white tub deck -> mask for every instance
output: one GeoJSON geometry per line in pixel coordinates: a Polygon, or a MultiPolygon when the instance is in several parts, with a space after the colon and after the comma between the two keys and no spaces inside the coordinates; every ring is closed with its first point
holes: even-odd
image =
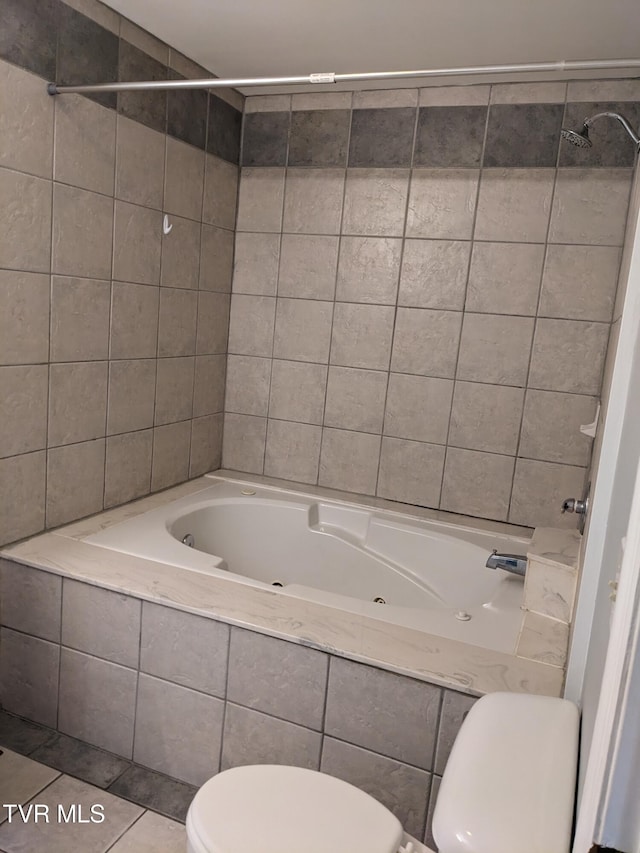
{"type": "MultiPolygon", "coordinates": [[[[160,509],[167,518],[159,541],[188,553],[190,564],[195,552],[181,544],[169,531],[174,523],[176,535],[182,532],[179,519],[195,522],[186,509],[197,513],[205,491],[216,486],[257,492],[243,497],[255,499],[265,487],[264,478],[240,478],[210,475],[6,548],[2,553],[4,558],[96,585],[263,632],[477,695],[497,690],[561,695],[563,668],[516,655],[518,628],[509,637],[510,648],[494,649],[463,638],[465,628],[480,624],[479,614],[501,604],[500,586],[512,592],[521,588],[521,580],[482,569],[499,581],[489,608],[484,594],[474,602],[464,598],[468,593],[457,586],[461,597],[453,602],[446,587],[435,589],[431,607],[411,607],[404,604],[381,605],[357,597],[292,582],[285,592],[271,586],[271,578],[252,579],[211,564],[224,556],[201,553],[215,573],[182,566],[162,549],[155,556],[119,552],[90,540],[128,521],[160,509]],[[450,614],[461,605],[480,610],[469,622],[460,622],[450,614]],[[446,627],[438,633],[434,629],[439,618],[457,634],[449,636],[446,627]],[[403,611],[404,619],[398,622],[391,610],[403,611]]],[[[454,525],[461,545],[481,549],[485,560],[491,549],[516,540],[495,524],[487,523],[485,529],[454,525]]],[[[308,524],[310,505],[332,505],[334,496],[323,490],[307,488],[297,493],[288,486],[286,502],[304,506],[308,524]]],[[[427,511],[413,515],[398,511],[392,516],[392,523],[434,531],[427,511]]],[[[341,502],[343,507],[373,514],[375,522],[384,525],[380,504],[393,511],[393,503],[352,501],[341,502]]],[[[513,598],[504,613],[522,618],[513,598]]],[[[431,586],[433,578],[420,579],[431,586]]]]}

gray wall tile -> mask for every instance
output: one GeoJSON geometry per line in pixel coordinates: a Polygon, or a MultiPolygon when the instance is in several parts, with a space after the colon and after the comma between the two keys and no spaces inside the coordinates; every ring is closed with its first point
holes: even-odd
{"type": "Polygon", "coordinates": [[[150,491],[153,439],[153,430],[147,430],[128,433],[108,438],[106,443],[105,486],[104,504],[106,508],[140,497],[150,491]]]}
{"type": "Polygon", "coordinates": [[[2,586],[0,596],[0,623],[4,626],[50,641],[60,642],[60,622],[62,581],[59,576],[38,570],[6,560],[0,560],[0,582],[2,586]]]}
{"type": "Polygon", "coordinates": [[[222,412],[224,403],[226,363],[227,359],[223,354],[205,356],[197,356],[195,362],[194,396],[193,407],[193,418],[222,412]]]}
{"type": "Polygon", "coordinates": [[[475,170],[450,169],[413,169],[407,214],[406,237],[423,237],[437,239],[467,240],[471,238],[472,232],[479,173],[475,170]]]}
{"type": "Polygon", "coordinates": [[[151,491],[163,489],[188,479],[189,467],[191,424],[190,420],[185,420],[180,422],[154,428],[151,485],[151,491]]]}
{"type": "Polygon", "coordinates": [[[324,714],[324,702],[328,673],[328,655],[294,643],[233,627],[231,631],[228,690],[227,697],[229,701],[318,731],[322,730],[324,714]]]}
{"type": "Polygon", "coordinates": [[[344,236],[341,240],[338,267],[336,298],[341,301],[395,305],[396,304],[402,244],[402,240],[393,238],[355,237],[344,236]]]}
{"type": "Polygon", "coordinates": [[[312,170],[289,168],[287,172],[284,206],[283,230],[288,233],[327,234],[338,234],[340,230],[344,188],[345,174],[343,169],[312,170]]]}
{"type": "Polygon", "coordinates": [[[445,689],[443,696],[443,701],[437,742],[435,772],[441,775],[444,771],[452,747],[461,725],[469,711],[477,700],[473,697],[445,689]]]}
{"type": "Polygon", "coordinates": [[[375,490],[380,449],[380,436],[335,429],[323,429],[318,484],[328,487],[366,494],[373,494],[375,490]]]}
{"type": "Polygon", "coordinates": [[[539,314],[547,317],[608,322],[612,319],[620,261],[620,250],[612,247],[589,246],[550,245],[547,250],[540,299],[539,314]]]}
{"type": "Polygon", "coordinates": [[[405,831],[416,837],[421,837],[424,830],[430,781],[430,774],[422,770],[341,741],[326,736],[323,743],[321,770],[349,782],[375,798],[390,810],[399,820],[405,831]]]}
{"type": "Polygon", "coordinates": [[[334,296],[336,283],[336,274],[338,255],[338,238],[333,236],[299,235],[283,234],[282,238],[279,274],[277,284],[278,296],[285,297],[331,300],[334,296]]]}
{"type": "Polygon", "coordinates": [[[497,314],[510,314],[534,316],[536,312],[545,247],[541,245],[522,243],[506,243],[476,242],[473,246],[465,306],[467,311],[497,314]]]}
{"type": "MultiPolygon", "coordinates": [[[[284,169],[277,169],[243,168],[239,189],[237,224],[237,231],[255,231],[278,232],[282,229],[285,176],[284,169]]],[[[210,221],[214,224],[222,224],[206,217],[207,207],[205,194],[205,221],[210,221]]],[[[225,227],[233,227],[233,221],[225,227]]]]}
{"type": "Polygon", "coordinates": [[[165,135],[119,114],[117,123],[116,159],[115,182],[115,194],[118,199],[161,210],[163,199],[165,146],[165,135]]]}
{"type": "Polygon", "coordinates": [[[384,372],[330,366],[328,376],[324,422],[326,426],[378,434],[382,432],[388,374],[384,372]]]}
{"type": "Polygon", "coordinates": [[[409,307],[460,310],[464,307],[471,243],[463,241],[417,240],[405,240],[398,298],[398,304],[409,307]]]}
{"type": "Polygon", "coordinates": [[[93,513],[100,512],[103,508],[105,465],[105,439],[99,439],[48,449],[47,461],[46,527],[54,527],[93,513]],[[69,482],[73,482],[73,488],[69,489],[69,482]]]}
{"type": "Polygon", "coordinates": [[[136,693],[138,674],[133,670],[62,647],[60,663],[60,689],[58,719],[58,727],[60,731],[126,758],[132,758],[136,693]]]}
{"type": "Polygon", "coordinates": [[[198,295],[195,291],[184,290],[177,288],[162,287],[160,291],[158,332],[158,353],[159,357],[184,356],[194,355],[196,350],[196,334],[198,295]]]}
{"type": "Polygon", "coordinates": [[[322,735],[318,732],[228,702],[225,716],[221,765],[221,771],[236,766],[252,764],[281,764],[304,767],[315,770],[319,770],[322,735]]]}
{"type": "Polygon", "coordinates": [[[0,212],[0,266],[7,269],[40,272],[48,272],[50,268],[51,236],[51,209],[52,187],[50,182],[21,173],[0,168],[0,196],[4,200],[0,212]]]}
{"type": "Polygon", "coordinates": [[[78,94],[56,101],[55,120],[56,143],[54,161],[54,180],[64,183],[112,196],[114,192],[116,134],[116,113],[78,94]]]}
{"type": "Polygon", "coordinates": [[[142,628],[140,654],[140,669],[148,674],[221,698],[225,696],[229,639],[229,628],[222,623],[145,601],[142,606],[142,628]]]}
{"type": "Polygon", "coordinates": [[[622,169],[559,169],[549,232],[549,242],[553,243],[622,246],[629,196],[629,173],[622,169]]]}
{"type": "Polygon", "coordinates": [[[483,106],[431,106],[420,108],[419,112],[414,161],[415,165],[434,167],[461,167],[478,168],[482,163],[482,155],[487,117],[487,109],[483,106]]]}
{"type": "Polygon", "coordinates": [[[104,279],[111,278],[111,256],[114,207],[113,199],[94,192],[54,183],[53,204],[52,254],[52,272],[63,275],[80,276],[104,279]]]}
{"type": "Polygon", "coordinates": [[[184,218],[174,216],[169,219],[172,229],[170,233],[162,236],[161,263],[161,273],[160,284],[170,287],[197,289],[199,284],[200,231],[201,223],[184,218]]]}
{"type": "Polygon", "coordinates": [[[509,505],[515,458],[508,456],[449,447],[447,451],[440,506],[447,511],[468,515],[506,521],[509,505]],[[491,489],[487,488],[487,483],[491,483],[491,489]]]}
{"type": "Polygon", "coordinates": [[[523,386],[526,382],[534,325],[534,320],[530,318],[466,313],[463,324],[457,371],[457,377],[461,379],[498,384],[523,386]]]}
{"type": "Polygon", "coordinates": [[[333,312],[333,303],[313,300],[289,299],[277,299],[273,353],[274,358],[321,363],[328,362],[331,336],[331,328],[333,312]]]}
{"type": "Polygon", "coordinates": [[[157,351],[159,288],[114,282],[112,288],[111,319],[111,358],[120,359],[154,358],[157,351]]]}
{"type": "Polygon", "coordinates": [[[330,667],[325,726],[326,734],[426,770],[432,767],[437,722],[440,705],[440,689],[431,685],[341,658],[332,657],[330,667]]]}
{"type": "Polygon", "coordinates": [[[110,365],[107,422],[107,435],[129,432],[153,427],[155,396],[156,374],[156,362],[150,358],[134,360],[112,361],[110,365]]]}
{"type": "Polygon", "coordinates": [[[394,167],[411,165],[416,116],[415,108],[354,109],[352,119],[349,153],[349,167],[394,167]]]}
{"type": "Polygon", "coordinates": [[[453,389],[453,382],[449,380],[410,375],[390,373],[385,410],[384,434],[399,438],[442,444],[446,444],[453,389]]]}
{"type": "Polygon", "coordinates": [[[227,411],[236,413],[263,416],[267,415],[269,400],[269,388],[272,360],[265,358],[259,358],[251,356],[241,356],[229,355],[227,365],[227,382],[226,407],[227,411]]]}
{"type": "Polygon", "coordinates": [[[162,216],[160,212],[116,200],[115,208],[113,277],[120,281],[148,284],[159,284],[160,276],[162,216]]]}
{"type": "Polygon", "coordinates": [[[0,631],[0,682],[2,686],[2,705],[4,710],[14,713],[50,727],[55,727],[57,723],[58,689],[58,681],[60,657],[60,646],[25,634],[15,632],[4,627],[0,631]]]}
{"type": "Polygon", "coordinates": [[[43,529],[45,516],[46,453],[42,451],[0,459],[0,543],[8,543],[33,534],[43,529]]]}
{"type": "Polygon", "coordinates": [[[201,220],[203,207],[203,196],[205,161],[204,152],[167,135],[166,148],[166,164],[164,198],[164,209],[169,213],[195,220],[201,220]]]}
{"type": "Polygon", "coordinates": [[[490,108],[484,157],[484,167],[554,167],[556,164],[560,139],[560,131],[564,109],[563,104],[492,104],[490,108]]]}
{"type": "Polygon", "coordinates": [[[592,447],[592,442],[590,438],[580,433],[580,425],[592,423],[595,415],[597,402],[595,398],[580,395],[544,391],[528,390],[525,403],[519,454],[524,457],[552,462],[561,462],[574,465],[588,465],[592,447]]]}
{"type": "Polygon", "coordinates": [[[46,178],[52,177],[53,127],[54,99],[47,95],[40,78],[17,66],[2,61],[0,65],[0,79],[4,95],[2,115],[0,122],[0,166],[9,168],[46,178]]]}
{"type": "Polygon", "coordinates": [[[48,443],[49,447],[94,439],[105,435],[108,362],[78,362],[80,363],[52,364],[49,373],[49,406],[48,443]]]}
{"type": "Polygon", "coordinates": [[[48,371],[46,365],[0,366],[0,397],[3,401],[3,415],[0,425],[0,457],[7,457],[42,449],[46,446],[47,419],[46,407],[48,371]]]}
{"type": "Polygon", "coordinates": [[[330,360],[332,364],[381,370],[388,369],[392,342],[394,318],[394,308],[387,306],[337,303],[334,310],[330,360]]]}
{"type": "Polygon", "coordinates": [[[47,360],[49,349],[49,277],[41,274],[4,270],[0,270],[0,364],[18,364],[41,363],[47,360]]]}
{"type": "Polygon", "coordinates": [[[608,324],[583,322],[570,320],[538,319],[533,344],[529,381],[529,387],[549,390],[588,394],[597,394],[599,390],[608,337],[608,324]]]}
{"type": "Polygon", "coordinates": [[[513,455],[516,454],[521,423],[524,399],[524,392],[522,388],[457,381],[455,387],[448,440],[449,445],[468,449],[513,455]]]}
{"type": "Polygon", "coordinates": [[[233,274],[233,289],[235,293],[275,296],[278,285],[278,273],[280,246],[280,235],[276,234],[247,232],[237,234],[235,245],[235,254],[233,274]]]}
{"type": "Polygon", "coordinates": [[[582,494],[586,472],[584,468],[547,462],[518,459],[514,476],[513,489],[509,514],[509,522],[516,524],[521,523],[523,519],[535,517],[540,525],[563,528],[575,528],[577,523],[575,517],[561,512],[562,501],[567,497],[582,494]]]}
{"type": "Polygon", "coordinates": [[[318,426],[274,420],[269,420],[267,430],[264,469],[266,475],[295,481],[315,484],[317,481],[322,429],[318,426]]]}
{"type": "Polygon", "coordinates": [[[272,366],[269,405],[269,413],[272,418],[305,423],[322,424],[327,380],[327,367],[323,365],[273,359],[272,366]]]}
{"type": "Polygon", "coordinates": [[[234,233],[220,228],[203,224],[201,234],[201,244],[199,282],[199,289],[229,293],[231,290],[233,269],[234,233]]]}
{"type": "Polygon", "coordinates": [[[219,413],[212,415],[194,418],[191,422],[192,426],[189,477],[198,477],[208,472],[214,471],[221,467],[222,457],[222,437],[223,413],[219,413]]]}
{"type": "Polygon", "coordinates": [[[245,166],[286,166],[290,119],[290,114],[287,112],[250,113],[244,117],[243,128],[242,163],[245,166]]]}
{"type": "Polygon", "coordinates": [[[219,699],[164,681],[140,673],[137,699],[134,747],[133,755],[134,761],[178,779],[200,786],[218,772],[224,711],[224,703],[219,699]],[[175,725],[180,719],[186,725],[175,725]]]}
{"type": "Polygon", "coordinates": [[[229,353],[267,357],[271,357],[272,353],[276,306],[276,300],[271,297],[234,294],[231,301],[231,311],[229,323],[229,353]]]}
{"type": "Polygon", "coordinates": [[[237,414],[225,413],[223,440],[223,467],[255,473],[263,473],[267,422],[265,418],[237,414]]]}
{"type": "Polygon", "coordinates": [[[483,171],[479,192],[474,239],[479,240],[540,243],[545,242],[551,210],[551,202],[555,177],[555,169],[487,169],[483,171]]]}
{"type": "MultiPolygon", "coordinates": [[[[349,110],[332,109],[328,110],[315,109],[313,110],[296,110],[291,116],[291,122],[288,155],[288,165],[293,166],[308,166],[321,167],[346,165],[348,140],[351,116],[349,110]]],[[[265,113],[261,115],[263,122],[265,113]]]]}
{"type": "Polygon", "coordinates": [[[186,420],[192,416],[193,388],[195,361],[194,357],[160,358],[157,364],[156,397],[154,424],[159,425],[186,420]]]}
{"type": "Polygon", "coordinates": [[[132,597],[65,578],[63,585],[62,624],[62,643],[77,650],[127,666],[137,668],[139,655],[141,606],[140,601],[132,597]]]}
{"type": "Polygon", "coordinates": [[[234,165],[209,154],[205,154],[205,177],[202,222],[233,230],[236,222],[236,212],[238,181],[239,181],[238,168],[234,165]]]}
{"type": "Polygon", "coordinates": [[[348,169],[346,180],[342,229],[344,234],[382,236],[403,236],[409,181],[409,169],[348,169]]]}
{"type": "Polygon", "coordinates": [[[462,314],[458,312],[410,308],[398,308],[396,318],[391,365],[392,371],[446,378],[453,378],[455,371],[462,319],[462,314]]]}
{"type": "Polygon", "coordinates": [[[382,440],[379,475],[376,494],[384,498],[422,506],[438,506],[439,501],[445,455],[445,450],[443,446],[387,437],[382,440]]]}
{"type": "Polygon", "coordinates": [[[111,285],[106,281],[69,278],[54,276],[51,283],[51,347],[50,352],[52,361],[83,361],[105,359],[109,356],[109,336],[111,285]]]}

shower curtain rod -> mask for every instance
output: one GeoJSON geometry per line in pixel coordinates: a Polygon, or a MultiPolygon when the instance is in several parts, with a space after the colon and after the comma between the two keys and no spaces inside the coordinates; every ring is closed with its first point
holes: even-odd
{"type": "Polygon", "coordinates": [[[464,76],[535,72],[568,72],[575,71],[640,68],[640,59],[613,59],[609,60],[573,60],[490,66],[482,66],[406,71],[349,73],[320,72],[302,76],[243,78],[219,79],[221,78],[123,82],[82,85],[59,85],[53,82],[46,85],[49,95],[75,93],[186,89],[238,88],[283,85],[347,83],[351,82],[456,76],[464,76]]]}

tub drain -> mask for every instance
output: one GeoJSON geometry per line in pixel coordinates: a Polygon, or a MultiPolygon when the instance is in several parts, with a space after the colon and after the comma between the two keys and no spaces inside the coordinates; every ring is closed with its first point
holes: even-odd
{"type": "Polygon", "coordinates": [[[382,597],[378,596],[373,599],[374,604],[375,603],[382,604],[386,604],[386,600],[382,597]]]}

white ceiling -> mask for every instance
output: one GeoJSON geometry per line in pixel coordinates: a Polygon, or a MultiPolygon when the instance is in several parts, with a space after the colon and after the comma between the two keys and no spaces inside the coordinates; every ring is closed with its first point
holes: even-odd
{"type": "MultiPolygon", "coordinates": [[[[221,77],[288,76],[324,71],[349,72],[496,65],[538,61],[637,58],[640,54],[640,7],[637,0],[180,0],[178,0],[107,0],[107,4],[221,77]]],[[[431,79],[419,85],[439,85],[452,80],[431,79]]],[[[270,91],[294,91],[290,89],[251,89],[252,94],[270,91]]],[[[625,76],[624,71],[606,75],[594,72],[585,76],[625,76]]],[[[556,74],[528,79],[558,79],[562,75],[556,74]]],[[[376,84],[374,88],[389,88],[396,83],[376,84]]],[[[467,77],[463,82],[480,82],[467,77]]]]}

